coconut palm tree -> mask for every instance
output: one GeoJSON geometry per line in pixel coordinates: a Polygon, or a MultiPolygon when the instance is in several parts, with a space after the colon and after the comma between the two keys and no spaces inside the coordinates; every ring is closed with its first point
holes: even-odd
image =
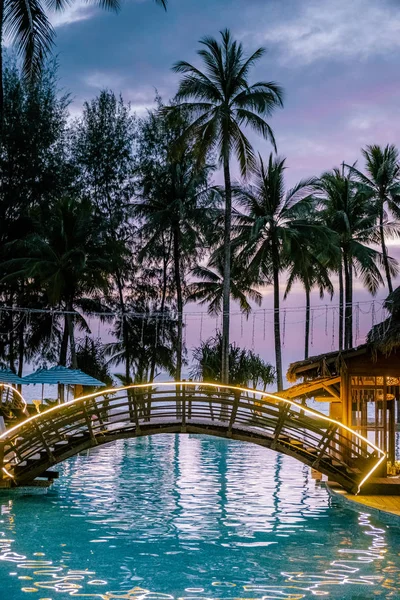
{"type": "Polygon", "coordinates": [[[387,145],[384,149],[377,145],[370,145],[361,151],[366,162],[366,175],[353,166],[349,167],[354,174],[361,187],[366,189],[375,203],[379,228],[380,243],[382,251],[383,262],[389,293],[393,291],[391,267],[390,268],[385,238],[389,236],[400,235],[400,225],[388,221],[390,212],[398,219],[400,215],[399,201],[400,197],[400,170],[398,149],[393,145],[387,145]]]}
{"type": "Polygon", "coordinates": [[[222,370],[222,379],[225,384],[229,382],[229,344],[231,268],[231,242],[232,190],[230,169],[232,158],[237,158],[242,176],[246,176],[255,166],[256,161],[252,146],[244,131],[245,127],[251,129],[272,142],[275,149],[275,139],[271,128],[265,119],[270,116],[276,108],[283,106],[283,92],[280,86],[273,82],[260,81],[253,84],[249,83],[249,74],[252,67],[260,60],[264,53],[264,49],[260,48],[246,58],[242,45],[233,39],[229,30],[223,30],[221,43],[210,37],[205,37],[200,42],[202,47],[198,52],[204,66],[202,70],[185,61],[179,61],[173,66],[174,71],[183,75],[176,98],[179,110],[184,110],[192,120],[185,135],[194,136],[200,158],[204,158],[211,150],[216,153],[223,168],[225,187],[224,264],[222,370]]]}
{"type": "MultiPolygon", "coordinates": [[[[45,59],[54,43],[55,32],[49,21],[46,9],[62,12],[72,4],[70,0],[23,0],[9,0],[5,2],[1,0],[0,5],[0,119],[3,111],[3,84],[2,80],[3,70],[3,38],[6,37],[11,41],[22,61],[23,72],[28,79],[35,79],[41,71],[45,59]]],[[[120,0],[94,0],[93,4],[97,5],[103,8],[117,12],[120,7],[120,0]]],[[[166,10],[167,0],[154,0],[166,10]]]]}
{"type": "Polygon", "coordinates": [[[209,233],[213,230],[216,218],[215,201],[215,189],[209,186],[209,176],[214,169],[213,165],[203,165],[197,168],[191,143],[187,140],[185,144],[176,146],[176,140],[181,137],[187,123],[178,113],[166,113],[159,111],[150,115],[147,122],[143,124],[142,139],[145,152],[138,168],[138,181],[140,189],[134,204],[134,213],[139,222],[139,232],[145,244],[138,258],[155,258],[152,254],[157,245],[165,248],[164,240],[169,239],[174,278],[177,313],[176,380],[180,382],[183,357],[183,320],[185,273],[188,264],[193,265],[193,261],[198,259],[209,245],[207,240],[209,233]]]}
{"type": "Polygon", "coordinates": [[[280,274],[290,263],[294,239],[298,245],[302,240],[306,248],[306,240],[315,235],[319,225],[310,218],[314,207],[314,202],[311,196],[313,179],[300,181],[295,187],[286,192],[284,182],[285,158],[270,156],[266,165],[260,155],[252,184],[246,188],[236,190],[238,201],[245,211],[237,217],[239,234],[236,243],[241,260],[246,263],[249,274],[254,277],[272,280],[274,291],[274,326],[275,354],[278,390],[282,390],[283,384],[281,343],[280,326],[280,297],[279,284],[280,274]]]}
{"type": "MultiPolygon", "coordinates": [[[[344,331],[344,349],[350,349],[353,344],[353,282],[355,274],[359,277],[364,285],[372,295],[376,294],[379,286],[383,284],[381,269],[385,262],[384,255],[369,246],[380,242],[380,230],[376,223],[376,211],[374,206],[371,202],[371,195],[367,190],[355,185],[353,170],[336,168],[329,172],[323,174],[316,185],[322,193],[322,217],[332,231],[338,235],[340,254],[336,267],[339,277],[340,295],[339,328],[339,349],[343,348],[343,329],[344,331]]],[[[398,273],[396,261],[386,256],[391,275],[398,273]]]]}
{"type": "Polygon", "coordinates": [[[76,309],[80,308],[84,312],[89,313],[99,310],[99,304],[95,296],[97,292],[105,293],[109,288],[110,262],[108,255],[109,250],[100,239],[99,230],[101,225],[93,214],[93,207],[89,201],[66,197],[57,201],[51,208],[45,222],[41,224],[37,231],[15,246],[20,257],[7,262],[6,267],[10,273],[9,278],[21,277],[34,282],[44,291],[51,307],[63,309],[65,313],[59,360],[60,365],[66,365],[68,346],[69,344],[73,369],[77,366],[75,346],[74,327],[76,323],[83,328],[89,330],[84,320],[76,309]]]}
{"type": "MultiPolygon", "coordinates": [[[[304,358],[307,359],[309,355],[310,327],[311,303],[311,293],[314,287],[318,287],[320,299],[324,297],[325,292],[328,292],[332,300],[334,292],[333,284],[330,279],[329,270],[329,258],[323,255],[323,248],[313,248],[303,243],[298,246],[297,239],[292,241],[291,263],[289,267],[288,277],[286,289],[284,295],[284,299],[286,299],[296,281],[300,282],[304,288],[306,296],[305,335],[305,345],[304,358]]],[[[328,236],[324,233],[325,240],[328,236]]]]}
{"type": "MultiPolygon", "coordinates": [[[[188,285],[188,295],[187,300],[199,302],[199,304],[208,304],[208,311],[210,315],[216,315],[220,314],[222,308],[224,283],[223,276],[223,256],[219,252],[207,266],[196,265],[192,270],[192,274],[202,281],[197,281],[188,285]]],[[[262,295],[255,286],[264,284],[264,281],[255,282],[251,280],[246,272],[233,256],[231,275],[231,299],[238,302],[242,312],[248,316],[252,310],[250,302],[251,301],[260,306],[262,302],[262,295]]]]}

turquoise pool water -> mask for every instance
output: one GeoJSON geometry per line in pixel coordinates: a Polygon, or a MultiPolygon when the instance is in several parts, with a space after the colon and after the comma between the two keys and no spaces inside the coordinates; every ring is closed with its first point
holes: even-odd
{"type": "Polygon", "coordinates": [[[400,529],[387,527],[375,519],[331,505],[325,490],[315,485],[307,468],[292,459],[253,445],[207,437],[164,435],[120,442],[76,457],[60,466],[60,478],[46,496],[0,496],[0,600],[135,599],[139,600],[206,599],[274,599],[297,600],[320,597],[342,599],[400,598],[400,529]]]}

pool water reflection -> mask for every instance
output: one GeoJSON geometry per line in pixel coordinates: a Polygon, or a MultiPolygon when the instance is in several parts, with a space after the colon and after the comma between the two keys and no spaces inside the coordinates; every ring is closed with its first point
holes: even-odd
{"type": "Polygon", "coordinates": [[[341,599],[400,598],[400,529],[389,527],[372,518],[331,505],[327,493],[311,479],[309,469],[292,459],[250,444],[196,436],[161,435],[137,440],[121,441],[74,458],[60,466],[60,478],[47,496],[0,496],[0,600],[15,600],[30,597],[40,600],[64,600],[76,598],[159,600],[220,598],[273,599],[297,600],[319,597],[341,599]]]}

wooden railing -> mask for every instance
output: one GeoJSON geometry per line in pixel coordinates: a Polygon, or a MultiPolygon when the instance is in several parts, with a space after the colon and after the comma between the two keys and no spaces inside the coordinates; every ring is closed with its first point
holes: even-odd
{"type": "Polygon", "coordinates": [[[98,392],[49,409],[23,422],[0,436],[0,478],[14,486],[31,485],[36,478],[53,476],[50,467],[86,449],[118,439],[165,433],[189,433],[206,434],[252,442],[285,453],[322,472],[349,491],[356,493],[360,484],[385,458],[384,453],[359,435],[330,418],[290,401],[257,391],[206,383],[181,382],[132,386],[98,392]]]}

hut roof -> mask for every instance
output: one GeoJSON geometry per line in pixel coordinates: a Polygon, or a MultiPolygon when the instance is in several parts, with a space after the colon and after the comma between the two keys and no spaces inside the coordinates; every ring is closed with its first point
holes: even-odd
{"type": "Polygon", "coordinates": [[[378,351],[387,356],[394,350],[400,348],[400,285],[390,294],[385,301],[383,306],[389,313],[389,317],[373,327],[368,334],[367,341],[370,345],[372,350],[376,352],[378,351]]]}
{"type": "Polygon", "coordinates": [[[304,360],[295,362],[290,364],[287,374],[287,380],[292,383],[297,381],[301,377],[309,378],[330,377],[335,375],[339,375],[341,365],[350,358],[367,353],[369,349],[367,344],[345,351],[336,351],[314,356],[304,360]]]}

